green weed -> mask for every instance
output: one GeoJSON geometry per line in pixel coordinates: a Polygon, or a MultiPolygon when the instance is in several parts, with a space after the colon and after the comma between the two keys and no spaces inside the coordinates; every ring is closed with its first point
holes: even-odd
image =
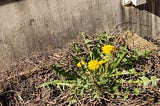
{"type": "MultiPolygon", "coordinates": [[[[147,72],[145,70],[143,71],[138,71],[135,69],[135,65],[140,61],[142,61],[148,58],[149,50],[145,52],[139,51],[134,52],[134,53],[129,51],[127,47],[127,45],[119,48],[116,48],[113,44],[113,42],[114,36],[110,35],[101,34],[93,39],[89,39],[88,35],[82,32],[82,36],[84,40],[85,45],[81,45],[75,42],[72,46],[73,54],[71,54],[73,65],[73,69],[71,70],[56,64],[52,66],[53,70],[58,74],[60,78],[63,77],[63,80],[53,80],[49,82],[47,82],[41,85],[41,87],[43,86],[54,85],[58,88],[62,90],[64,90],[70,88],[73,93],[75,97],[75,98],[79,96],[84,96],[85,93],[89,93],[92,97],[98,99],[98,100],[105,95],[107,95],[113,98],[123,97],[125,101],[130,96],[128,95],[133,95],[138,96],[141,92],[144,89],[150,86],[157,86],[157,81],[159,81],[160,79],[154,76],[147,76],[147,72]]],[[[75,103],[75,99],[73,99],[74,101],[75,103]]]]}

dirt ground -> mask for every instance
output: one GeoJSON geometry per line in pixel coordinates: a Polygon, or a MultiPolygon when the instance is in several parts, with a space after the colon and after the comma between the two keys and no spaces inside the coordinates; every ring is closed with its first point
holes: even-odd
{"type": "Polygon", "coordinates": [[[51,79],[55,78],[56,76],[51,69],[51,65],[58,62],[62,57],[66,51],[61,49],[55,48],[57,49],[52,50],[50,49],[46,49],[41,52],[32,54],[28,57],[26,57],[20,60],[7,69],[4,73],[7,73],[8,75],[7,79],[3,79],[1,82],[1,88],[3,88],[3,92],[1,91],[0,97],[0,101],[2,105],[3,106],[13,106],[18,105],[16,106],[23,105],[31,106],[36,105],[41,105],[41,106],[46,104],[57,96],[60,94],[58,93],[56,88],[50,89],[44,88],[39,89],[38,86],[43,83],[48,81],[51,79]]]}
{"type": "MultiPolygon", "coordinates": [[[[39,85],[52,79],[56,79],[58,78],[56,74],[52,71],[51,66],[52,65],[56,63],[60,63],[61,62],[63,58],[69,59],[69,57],[67,57],[67,53],[69,52],[69,48],[60,48],[50,49],[48,48],[40,52],[34,53],[29,56],[22,59],[18,61],[5,70],[1,71],[0,76],[0,88],[0,106],[65,106],[67,102],[62,99],[66,96],[65,92],[61,92],[56,88],[53,86],[48,87],[44,88],[39,88],[39,85]]],[[[148,88],[137,97],[132,97],[128,100],[127,101],[115,100],[111,100],[106,103],[100,103],[100,104],[84,103],[87,106],[102,105],[107,106],[105,105],[112,106],[129,106],[127,105],[136,106],[160,106],[160,83],[158,83],[158,86],[153,88],[148,88]]],[[[157,54],[155,54],[150,56],[150,58],[146,61],[142,63],[137,64],[136,69],[138,70],[142,70],[146,69],[150,71],[151,75],[155,75],[160,78],[160,56],[157,54]]]]}

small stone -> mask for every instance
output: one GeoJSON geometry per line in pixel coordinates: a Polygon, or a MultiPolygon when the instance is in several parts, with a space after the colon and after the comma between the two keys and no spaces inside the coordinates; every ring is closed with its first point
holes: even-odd
{"type": "Polygon", "coordinates": [[[151,42],[148,41],[144,39],[138,35],[130,31],[125,32],[123,33],[123,37],[126,43],[130,49],[135,51],[136,50],[142,50],[140,51],[151,50],[149,51],[159,50],[160,48],[156,45],[151,42]]]}

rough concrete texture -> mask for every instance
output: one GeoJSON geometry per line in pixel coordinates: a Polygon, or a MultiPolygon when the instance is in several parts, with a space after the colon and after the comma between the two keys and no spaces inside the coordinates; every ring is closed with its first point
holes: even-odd
{"type": "Polygon", "coordinates": [[[43,48],[50,47],[52,48],[57,47],[63,47],[68,42],[74,39],[78,39],[81,32],[85,32],[89,34],[93,34],[100,31],[104,31],[111,32],[115,31],[117,32],[129,29],[129,30],[133,31],[138,34],[144,36],[151,36],[155,39],[160,39],[160,9],[159,4],[160,6],[160,0],[148,0],[148,4],[142,6],[136,7],[130,6],[132,7],[122,7],[120,0],[1,0],[0,3],[0,60],[1,64],[0,65],[0,69],[5,66],[9,65],[15,61],[15,60],[28,55],[33,52],[42,50],[43,48]]]}

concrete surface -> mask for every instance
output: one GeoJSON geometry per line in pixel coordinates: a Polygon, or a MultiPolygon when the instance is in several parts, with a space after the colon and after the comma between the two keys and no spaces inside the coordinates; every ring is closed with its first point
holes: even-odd
{"type": "Polygon", "coordinates": [[[128,29],[139,35],[152,37],[154,39],[160,39],[160,0],[148,0],[148,4],[137,7],[123,7],[120,0],[0,0],[0,60],[1,64],[0,65],[0,70],[7,66],[11,64],[18,59],[28,55],[33,52],[42,50],[47,47],[51,47],[52,48],[57,47],[61,47],[66,46],[67,42],[71,42],[74,39],[78,39],[81,32],[85,32],[89,34],[93,34],[97,32],[103,31],[110,32],[120,32],[128,29]]]}

